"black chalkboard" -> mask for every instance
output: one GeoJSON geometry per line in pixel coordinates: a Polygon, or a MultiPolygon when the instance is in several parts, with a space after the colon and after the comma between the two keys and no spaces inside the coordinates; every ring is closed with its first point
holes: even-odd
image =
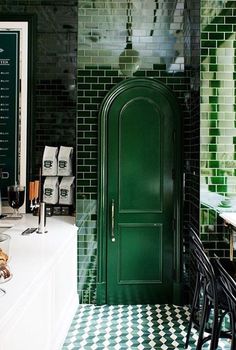
{"type": "Polygon", "coordinates": [[[18,138],[19,124],[19,46],[19,32],[11,31],[0,31],[0,187],[3,199],[7,197],[7,186],[15,184],[18,179],[17,173],[18,175],[19,142],[18,138]]]}

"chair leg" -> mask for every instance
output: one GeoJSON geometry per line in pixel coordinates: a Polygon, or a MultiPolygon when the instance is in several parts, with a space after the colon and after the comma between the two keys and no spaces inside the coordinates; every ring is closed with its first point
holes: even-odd
{"type": "Polygon", "coordinates": [[[222,327],[222,324],[225,317],[227,313],[225,310],[224,313],[223,311],[220,317],[220,319],[218,323],[217,336],[217,341],[215,345],[217,350],[218,347],[218,344],[219,340],[222,327]]]}
{"type": "MultiPolygon", "coordinates": [[[[202,318],[199,331],[199,335],[196,350],[201,350],[204,342],[204,332],[206,328],[206,323],[208,322],[212,305],[207,298],[205,298],[202,313],[202,318]]],[[[212,326],[212,333],[210,337],[208,337],[210,341],[210,345],[209,350],[215,350],[217,349],[218,339],[218,309],[216,306],[214,309],[214,316],[212,326]]]]}
{"type": "Polygon", "coordinates": [[[209,312],[209,308],[210,306],[209,301],[204,293],[204,298],[203,302],[202,313],[199,330],[199,334],[197,343],[196,350],[201,350],[202,348],[203,341],[203,337],[205,329],[207,319],[207,315],[209,312]]]}
{"type": "Polygon", "coordinates": [[[193,298],[189,321],[187,334],[186,336],[185,349],[187,349],[189,344],[189,340],[193,323],[194,319],[194,316],[196,312],[199,308],[198,307],[199,300],[198,300],[200,292],[200,279],[198,278],[196,282],[196,284],[193,298]]]}
{"type": "Polygon", "coordinates": [[[218,345],[219,333],[219,328],[218,311],[218,306],[214,305],[214,313],[213,317],[212,330],[211,341],[210,350],[216,350],[218,345]]]}
{"type": "Polygon", "coordinates": [[[186,334],[185,349],[187,349],[188,348],[190,336],[193,322],[195,312],[197,311],[195,307],[196,306],[192,306],[191,313],[190,312],[190,317],[188,327],[187,336],[186,334]]]}

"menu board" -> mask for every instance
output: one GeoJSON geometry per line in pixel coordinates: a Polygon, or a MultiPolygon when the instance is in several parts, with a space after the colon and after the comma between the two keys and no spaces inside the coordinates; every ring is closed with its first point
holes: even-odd
{"type": "Polygon", "coordinates": [[[0,31],[0,187],[3,199],[7,197],[7,185],[14,185],[18,178],[17,174],[18,172],[18,141],[19,97],[19,32],[11,31],[0,31]]]}

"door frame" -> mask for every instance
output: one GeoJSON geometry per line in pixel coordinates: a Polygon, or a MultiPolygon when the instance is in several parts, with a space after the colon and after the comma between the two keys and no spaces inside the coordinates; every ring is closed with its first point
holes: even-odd
{"type": "MultiPolygon", "coordinates": [[[[22,111],[22,116],[21,145],[23,157],[19,157],[20,167],[20,183],[25,186],[25,202],[20,211],[25,212],[30,212],[28,196],[28,188],[27,184],[32,174],[32,164],[35,158],[33,154],[34,125],[35,121],[33,117],[35,113],[34,99],[35,79],[35,72],[36,66],[35,62],[36,56],[36,48],[37,14],[32,14],[4,13],[4,12],[0,14],[0,27],[3,29],[17,31],[21,31],[24,39],[24,44],[21,48],[22,56],[20,59],[22,62],[22,76],[20,77],[21,83],[21,89],[25,91],[24,96],[24,102],[19,105],[22,111]]],[[[5,210],[9,211],[9,206],[5,201],[4,206],[5,210]]]]}
{"type": "Polygon", "coordinates": [[[160,82],[151,78],[127,78],[112,88],[102,102],[99,113],[98,164],[98,217],[97,236],[98,248],[97,252],[98,258],[98,262],[96,300],[97,305],[101,305],[106,304],[107,300],[107,232],[108,228],[107,221],[108,206],[107,199],[107,163],[108,137],[107,118],[111,106],[116,97],[120,94],[136,85],[150,88],[151,87],[164,97],[169,102],[176,120],[176,124],[175,142],[179,150],[175,158],[174,190],[175,204],[174,202],[175,220],[174,255],[173,298],[173,303],[181,303],[182,285],[182,254],[183,250],[182,237],[182,213],[183,201],[182,190],[183,166],[181,136],[182,125],[180,108],[176,98],[171,90],[167,86],[160,82]]]}

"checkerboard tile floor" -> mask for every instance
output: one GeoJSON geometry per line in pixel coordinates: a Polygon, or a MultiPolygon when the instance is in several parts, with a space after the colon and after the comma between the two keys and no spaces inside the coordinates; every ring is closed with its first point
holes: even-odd
{"type": "MultiPolygon", "coordinates": [[[[79,306],[63,346],[62,350],[145,350],[169,350],[173,349],[180,350],[184,350],[185,339],[187,331],[189,312],[189,308],[172,305],[117,305],[111,306],[105,305],[101,306],[89,305],[84,304],[79,306]]],[[[193,328],[188,349],[194,350],[197,338],[197,332],[193,328]]],[[[226,341],[220,341],[218,350],[229,350],[231,345],[226,341]]],[[[209,343],[206,343],[202,349],[209,349],[209,343]]]]}

